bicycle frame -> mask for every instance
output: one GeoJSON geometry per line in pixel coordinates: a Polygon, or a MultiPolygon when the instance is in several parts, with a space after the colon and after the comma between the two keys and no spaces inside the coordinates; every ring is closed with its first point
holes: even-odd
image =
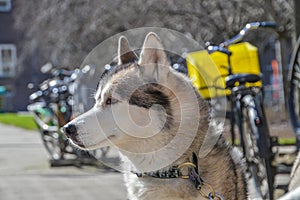
{"type": "MultiPolygon", "coordinates": [[[[251,110],[255,112],[251,112],[252,118],[258,120],[254,123],[258,123],[261,120],[257,113],[256,106],[260,102],[254,102],[258,100],[257,99],[258,92],[262,92],[260,88],[249,87],[251,88],[244,86],[246,85],[242,85],[240,86],[236,86],[238,87],[232,89],[232,92],[229,98],[230,103],[231,107],[231,113],[230,120],[232,127],[231,126],[232,143],[235,144],[235,139],[234,124],[236,124],[239,130],[241,142],[241,146],[243,147],[243,154],[245,157],[244,134],[243,124],[244,118],[244,114],[242,113],[244,108],[254,108],[251,110]],[[259,90],[259,91],[255,91],[255,90],[259,90]]],[[[256,136],[257,139],[260,136],[256,136]]]]}

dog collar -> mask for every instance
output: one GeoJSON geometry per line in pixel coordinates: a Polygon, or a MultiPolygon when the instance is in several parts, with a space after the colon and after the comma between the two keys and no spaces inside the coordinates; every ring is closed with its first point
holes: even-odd
{"type": "Polygon", "coordinates": [[[205,182],[203,180],[200,176],[198,168],[198,159],[195,153],[193,153],[192,162],[186,162],[179,165],[170,167],[168,170],[164,170],[164,171],[160,170],[152,172],[136,173],[137,177],[150,177],[164,179],[181,178],[185,179],[189,179],[194,185],[201,195],[207,199],[214,200],[214,199],[223,200],[223,199],[219,194],[215,193],[215,192],[212,186],[205,182]],[[188,174],[183,174],[182,171],[183,168],[188,168],[188,174]],[[207,191],[209,192],[203,192],[205,191],[203,190],[207,191]]]}

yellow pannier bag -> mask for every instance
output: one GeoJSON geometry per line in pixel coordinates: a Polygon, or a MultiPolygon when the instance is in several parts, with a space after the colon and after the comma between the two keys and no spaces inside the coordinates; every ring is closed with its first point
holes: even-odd
{"type": "MultiPolygon", "coordinates": [[[[231,94],[229,90],[225,88],[225,79],[228,75],[228,57],[225,53],[215,52],[209,55],[206,50],[201,50],[203,51],[199,51],[188,53],[186,58],[188,70],[189,77],[190,77],[195,87],[196,87],[203,98],[208,99],[218,97],[231,94]]],[[[229,49],[232,53],[230,60],[233,74],[260,74],[260,69],[258,57],[258,51],[256,47],[247,42],[235,44],[229,46],[229,49]]],[[[262,85],[261,81],[254,83],[247,83],[247,86],[254,86],[259,87],[262,85]]]]}

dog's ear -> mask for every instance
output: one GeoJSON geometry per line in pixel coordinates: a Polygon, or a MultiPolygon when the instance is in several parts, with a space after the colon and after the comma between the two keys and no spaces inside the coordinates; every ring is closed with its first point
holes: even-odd
{"type": "Polygon", "coordinates": [[[132,62],[139,60],[138,59],[137,55],[132,51],[129,45],[129,43],[126,37],[122,36],[119,38],[118,51],[118,64],[124,64],[132,62]]]}
{"type": "Polygon", "coordinates": [[[157,80],[159,71],[159,69],[164,68],[159,66],[169,66],[168,64],[167,57],[162,44],[159,38],[155,33],[152,32],[148,33],[146,37],[143,45],[141,54],[140,59],[138,63],[142,68],[142,71],[147,74],[145,75],[151,76],[157,80]],[[147,66],[147,65],[154,65],[154,67],[147,66]]]}

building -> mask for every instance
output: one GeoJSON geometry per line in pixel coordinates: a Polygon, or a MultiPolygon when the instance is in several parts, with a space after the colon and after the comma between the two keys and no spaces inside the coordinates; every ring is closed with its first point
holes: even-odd
{"type": "Polygon", "coordinates": [[[17,52],[16,47],[17,37],[16,33],[13,28],[13,19],[12,10],[13,8],[11,0],[0,0],[0,111],[10,111],[14,110],[14,107],[12,99],[14,95],[14,84],[16,72],[17,58],[17,52]]]}

